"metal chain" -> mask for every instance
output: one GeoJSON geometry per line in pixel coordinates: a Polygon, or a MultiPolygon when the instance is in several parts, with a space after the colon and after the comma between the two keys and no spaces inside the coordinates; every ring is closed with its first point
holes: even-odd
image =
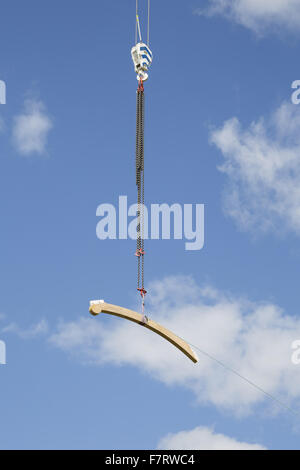
{"type": "Polygon", "coordinates": [[[142,289],[144,289],[144,264],[145,260],[144,251],[144,208],[145,202],[144,181],[144,129],[145,121],[144,123],[145,113],[145,105],[144,92],[142,92],[142,146],[143,144],[142,153],[142,163],[141,167],[142,173],[141,183],[142,201],[142,238],[141,242],[142,256],[142,270],[141,275],[142,289]]]}
{"type": "Polygon", "coordinates": [[[144,279],[144,271],[145,259],[144,252],[145,254],[144,247],[144,206],[145,202],[144,189],[144,172],[143,170],[142,179],[142,238],[141,242],[142,256],[142,264],[141,271],[142,269],[141,276],[142,288],[143,290],[145,286],[144,279]]]}
{"type": "Polygon", "coordinates": [[[137,207],[137,252],[136,252],[138,259],[138,289],[144,291],[144,204],[145,200],[144,195],[144,95],[143,84],[141,80],[138,87],[137,96],[137,124],[136,147],[136,180],[138,196],[137,207]]]}
{"type": "MultiPolygon", "coordinates": [[[[140,205],[141,201],[140,190],[140,163],[141,165],[140,158],[140,148],[141,144],[140,140],[141,136],[140,121],[140,113],[141,99],[140,92],[138,89],[137,94],[137,131],[136,154],[136,182],[138,190],[137,213],[137,255],[141,247],[140,246],[140,205]]],[[[140,258],[138,255],[138,275],[137,288],[140,289],[140,258]]]]}

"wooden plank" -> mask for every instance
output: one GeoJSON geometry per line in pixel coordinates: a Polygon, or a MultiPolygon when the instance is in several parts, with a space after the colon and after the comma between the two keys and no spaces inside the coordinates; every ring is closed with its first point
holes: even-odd
{"type": "Polygon", "coordinates": [[[90,312],[94,317],[102,313],[111,315],[115,316],[131,321],[144,327],[150,330],[159,335],[168,341],[172,344],[183,353],[191,360],[195,363],[197,363],[198,359],[196,355],[188,343],[187,343],[176,335],[159,324],[151,320],[145,323],[142,315],[134,311],[121,307],[109,304],[102,301],[100,302],[92,302],[90,308],[90,312]]]}

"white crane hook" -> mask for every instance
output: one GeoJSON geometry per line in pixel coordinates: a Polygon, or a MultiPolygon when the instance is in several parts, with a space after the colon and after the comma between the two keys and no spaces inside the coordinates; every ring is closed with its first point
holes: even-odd
{"type": "Polygon", "coordinates": [[[144,42],[138,42],[131,50],[131,54],[137,76],[138,81],[142,80],[145,81],[148,79],[148,71],[153,59],[153,55],[149,47],[144,42]]]}

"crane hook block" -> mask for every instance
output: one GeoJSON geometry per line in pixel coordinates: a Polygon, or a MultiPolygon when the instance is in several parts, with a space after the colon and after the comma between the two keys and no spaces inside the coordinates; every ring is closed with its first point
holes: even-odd
{"type": "Polygon", "coordinates": [[[140,42],[134,46],[131,50],[131,54],[135,69],[137,76],[138,81],[142,80],[145,81],[148,79],[148,71],[153,59],[153,55],[149,47],[144,43],[140,42]]]}

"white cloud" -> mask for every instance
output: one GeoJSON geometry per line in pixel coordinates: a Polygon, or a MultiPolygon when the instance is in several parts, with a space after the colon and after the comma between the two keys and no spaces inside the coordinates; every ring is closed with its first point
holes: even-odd
{"type": "Polygon", "coordinates": [[[15,117],[13,132],[13,143],[20,154],[27,156],[31,154],[37,154],[41,155],[45,153],[48,135],[49,132],[53,126],[52,122],[49,116],[47,115],[44,104],[40,101],[32,100],[27,100],[25,103],[25,108],[23,113],[15,117]]]}
{"type": "Polygon", "coordinates": [[[251,124],[248,128],[244,129],[237,118],[233,118],[224,123],[222,127],[212,132],[211,140],[222,152],[225,162],[218,169],[228,176],[228,183],[225,190],[224,204],[225,212],[235,220],[241,229],[254,231],[255,233],[267,231],[291,231],[300,236],[300,135],[299,131],[300,121],[300,107],[291,104],[283,103],[268,120],[261,118],[251,124]]]}
{"type": "Polygon", "coordinates": [[[209,4],[207,8],[196,9],[196,13],[209,16],[218,15],[222,15],[252,30],[260,35],[265,34],[270,28],[276,30],[280,28],[297,31],[300,25],[300,4],[299,0],[209,0],[209,4]]]}
{"type": "Polygon", "coordinates": [[[212,429],[204,427],[198,427],[190,431],[184,431],[174,434],[170,434],[166,436],[159,442],[158,449],[167,450],[268,450],[264,447],[257,444],[250,444],[238,441],[222,434],[215,433],[212,429]]]}
{"type": "Polygon", "coordinates": [[[33,325],[28,328],[21,328],[20,326],[15,323],[11,323],[4,327],[2,330],[3,333],[13,333],[22,338],[23,339],[32,339],[38,336],[46,334],[48,331],[48,324],[46,320],[42,319],[41,321],[36,324],[33,325]]]}
{"type": "MultiPolygon", "coordinates": [[[[151,285],[151,307],[149,311],[150,317],[164,325],[182,337],[223,361],[272,394],[278,395],[285,401],[293,403],[300,399],[300,374],[291,361],[292,352],[291,345],[294,340],[300,337],[300,319],[287,315],[275,305],[266,303],[255,303],[228,295],[211,288],[201,288],[189,277],[172,277],[151,285]]],[[[195,365],[168,343],[153,333],[123,320],[116,319],[111,323],[101,321],[101,315],[98,319],[86,317],[67,323],[61,322],[55,334],[49,339],[53,345],[69,353],[75,354],[80,360],[98,364],[133,365],[168,385],[181,385],[193,391],[198,401],[202,403],[211,403],[220,408],[232,410],[236,413],[246,414],[257,404],[265,400],[263,395],[206,357],[200,355],[200,362],[195,365]]]]}

